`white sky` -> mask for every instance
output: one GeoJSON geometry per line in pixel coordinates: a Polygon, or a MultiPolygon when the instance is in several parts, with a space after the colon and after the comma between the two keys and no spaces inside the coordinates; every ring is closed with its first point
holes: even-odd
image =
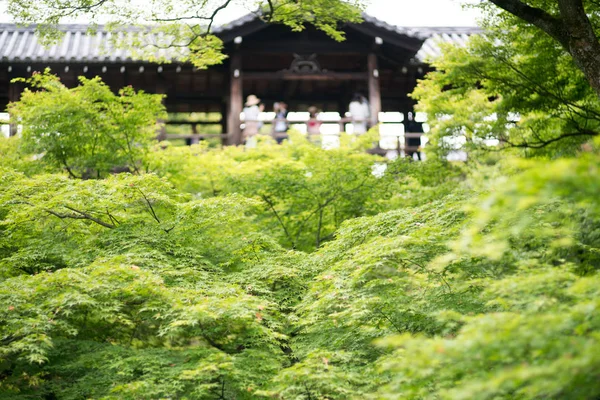
{"type": "MultiPolygon", "coordinates": [[[[393,25],[409,27],[414,26],[472,26],[476,25],[477,14],[474,10],[462,9],[460,0],[367,0],[369,5],[366,13],[393,25]]],[[[225,22],[242,16],[249,11],[245,6],[236,5],[222,11],[218,18],[220,22],[225,22]]],[[[6,0],[0,0],[0,22],[12,22],[6,11],[6,0]]]]}
{"type": "MultiPolygon", "coordinates": [[[[366,12],[370,15],[393,25],[408,27],[417,26],[475,26],[478,15],[477,12],[471,9],[464,9],[461,4],[466,2],[466,0],[365,0],[369,5],[366,12]]],[[[219,17],[219,21],[225,22],[242,16],[251,11],[246,7],[238,5],[222,11],[219,17]]]]}
{"type": "Polygon", "coordinates": [[[461,5],[461,1],[453,0],[371,0],[370,5],[367,10],[368,14],[394,25],[401,26],[476,26],[477,13],[471,9],[463,9],[461,5]]]}

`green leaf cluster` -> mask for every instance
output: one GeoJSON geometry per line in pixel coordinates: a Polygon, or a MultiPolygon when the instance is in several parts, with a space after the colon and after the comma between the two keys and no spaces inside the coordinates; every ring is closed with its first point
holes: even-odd
{"type": "Polygon", "coordinates": [[[35,73],[28,79],[17,78],[29,85],[31,89],[25,89],[20,100],[9,105],[8,110],[14,123],[23,126],[23,145],[25,153],[32,153],[44,158],[51,166],[65,169],[73,177],[99,178],[105,176],[117,168],[138,172],[143,169],[147,147],[156,138],[157,120],[166,116],[161,96],[136,92],[130,87],[122,88],[117,95],[97,77],[92,79],[80,77],[80,86],[69,89],[54,75],[48,69],[42,73],[35,73]]]}
{"type": "MultiPolygon", "coordinates": [[[[461,146],[473,155],[479,152],[493,152],[507,147],[527,156],[541,155],[554,157],[574,155],[584,143],[600,132],[600,107],[597,95],[571,57],[556,41],[538,29],[509,14],[487,6],[482,33],[471,37],[466,47],[442,46],[445,50],[440,58],[430,61],[435,69],[420,82],[412,96],[419,101],[418,109],[427,113],[430,127],[431,155],[443,156],[461,146]],[[499,145],[490,146],[490,141],[498,141],[499,145]]],[[[545,2],[544,10],[549,8],[556,2],[545,2]]]]}
{"type": "MultiPolygon", "coordinates": [[[[69,92],[47,98],[48,124],[40,127],[23,116],[24,130],[39,133],[0,141],[0,399],[364,399],[587,399],[600,397],[598,348],[600,344],[600,205],[600,142],[597,138],[566,152],[557,151],[531,158],[508,152],[497,158],[473,152],[469,163],[457,165],[436,158],[425,162],[389,161],[363,152],[373,137],[345,141],[339,150],[322,150],[292,131],[290,141],[279,146],[265,138],[255,150],[241,147],[211,148],[204,144],[185,147],[139,143],[145,166],[134,173],[105,173],[98,179],[75,179],[50,157],[32,157],[42,137],[46,148],[60,147],[63,135],[43,136],[69,123],[59,106],[69,92]]],[[[109,172],[121,159],[103,158],[100,165],[82,143],[81,166],[104,165],[109,172]]],[[[102,122],[103,110],[73,108],[102,122]]],[[[131,115],[144,115],[142,101],[132,103],[131,115]]],[[[86,126],[70,125],[74,136],[86,126]]]]}

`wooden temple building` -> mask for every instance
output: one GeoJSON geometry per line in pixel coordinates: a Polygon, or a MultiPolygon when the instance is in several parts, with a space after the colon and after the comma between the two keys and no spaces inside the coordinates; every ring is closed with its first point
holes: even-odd
{"type": "MultiPolygon", "coordinates": [[[[367,15],[361,24],[347,23],[342,28],[347,36],[345,41],[337,42],[315,28],[309,27],[301,32],[294,32],[284,25],[267,24],[253,13],[214,30],[224,43],[224,50],[228,57],[224,63],[201,71],[188,63],[174,62],[162,64],[133,59],[126,49],[110,49],[109,38],[111,34],[100,27],[95,34],[88,34],[86,25],[62,25],[65,34],[61,41],[49,47],[42,46],[31,27],[21,27],[11,24],[0,24],[0,111],[5,110],[8,103],[19,99],[23,84],[11,83],[12,78],[29,76],[48,67],[68,86],[76,86],[78,76],[99,76],[114,90],[129,85],[147,92],[166,94],[165,105],[169,113],[207,112],[220,114],[221,135],[224,144],[238,144],[241,140],[240,116],[245,97],[250,94],[258,95],[268,108],[275,101],[286,101],[290,111],[304,111],[313,104],[323,111],[338,112],[343,116],[354,93],[363,93],[369,100],[374,125],[380,112],[399,112],[405,115],[413,110],[414,102],[408,95],[430,68],[426,61],[439,53],[439,42],[464,43],[469,35],[477,32],[477,28],[403,28],[392,26],[367,15]]],[[[194,128],[193,136],[196,140],[203,135],[194,128]]]]}

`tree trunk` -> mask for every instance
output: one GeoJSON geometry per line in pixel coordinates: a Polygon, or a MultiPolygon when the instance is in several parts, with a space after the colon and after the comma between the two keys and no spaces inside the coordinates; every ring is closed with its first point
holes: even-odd
{"type": "Polygon", "coordinates": [[[567,49],[574,59],[579,68],[583,71],[590,84],[600,97],[600,44],[589,19],[586,14],[581,0],[558,0],[561,16],[563,20],[563,24],[568,36],[568,47],[567,49]]]}
{"type": "Polygon", "coordinates": [[[594,28],[586,14],[582,0],[558,0],[559,16],[555,17],[542,9],[529,6],[519,0],[489,0],[490,2],[521,19],[537,27],[559,42],[573,58],[576,64],[586,77],[591,86],[600,97],[600,43],[594,32],[594,28]]]}

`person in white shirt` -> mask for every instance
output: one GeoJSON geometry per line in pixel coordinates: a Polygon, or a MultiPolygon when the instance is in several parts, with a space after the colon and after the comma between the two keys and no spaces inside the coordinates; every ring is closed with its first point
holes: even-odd
{"type": "Polygon", "coordinates": [[[244,116],[244,123],[243,140],[247,147],[256,147],[256,136],[258,133],[260,128],[260,124],[258,120],[261,110],[259,106],[260,100],[257,96],[252,94],[248,96],[243,110],[244,116]]]}
{"type": "Polygon", "coordinates": [[[350,111],[353,127],[353,133],[358,135],[363,134],[367,132],[367,125],[370,115],[370,108],[368,103],[365,97],[359,94],[355,94],[349,106],[349,113],[350,111]]]}

